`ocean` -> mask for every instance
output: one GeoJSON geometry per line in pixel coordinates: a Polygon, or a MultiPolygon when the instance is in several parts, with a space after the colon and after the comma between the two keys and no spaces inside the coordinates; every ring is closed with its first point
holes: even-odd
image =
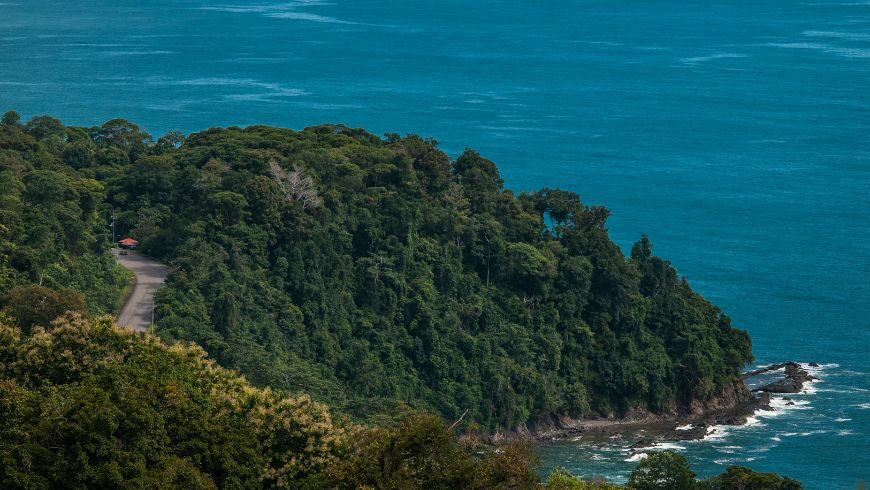
{"type": "MultiPolygon", "coordinates": [[[[556,185],[580,193],[585,202],[611,208],[610,234],[626,251],[644,232],[697,290],[728,312],[735,325],[750,331],[759,365],[787,360],[818,363],[821,380],[772,415],[758,415],[750,425],[718,430],[705,440],[675,444],[702,477],[717,474],[733,463],[800,478],[810,488],[853,488],[858,480],[870,480],[870,73],[870,2],[861,0],[755,1],[584,0],[513,1],[187,0],[91,1],[1,0],[0,5],[0,111],[16,109],[26,117],[50,113],[68,124],[95,125],[114,117],[127,117],[156,136],[171,130],[191,132],[214,126],[266,124],[297,128],[330,121],[378,132],[416,133],[436,138],[452,156],[471,146],[497,163],[508,186],[521,191],[556,185]]],[[[623,482],[638,457],[629,455],[625,441],[615,439],[599,446],[558,440],[540,449],[545,469],[560,465],[582,475],[602,475],[623,482]]]]}

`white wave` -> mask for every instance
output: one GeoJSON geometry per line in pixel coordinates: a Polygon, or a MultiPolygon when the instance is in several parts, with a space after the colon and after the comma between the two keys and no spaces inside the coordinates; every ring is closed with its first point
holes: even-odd
{"type": "Polygon", "coordinates": [[[854,376],[866,376],[869,374],[865,372],[863,372],[846,369],[841,371],[844,374],[854,376]]]}
{"type": "Polygon", "coordinates": [[[316,6],[331,5],[331,3],[317,0],[301,0],[275,4],[258,4],[244,5],[230,4],[203,6],[196,9],[200,10],[234,13],[260,13],[260,14],[305,7],[316,6]]]}
{"type": "Polygon", "coordinates": [[[794,42],[792,43],[768,43],[767,46],[791,49],[801,49],[816,50],[839,56],[851,58],[866,58],[870,57],[870,49],[839,47],[827,44],[819,43],[794,42]]]}
{"type": "Polygon", "coordinates": [[[773,436],[772,438],[771,436],[771,440],[777,442],[781,442],[781,438],[777,436],[773,436]]]}
{"type": "Polygon", "coordinates": [[[720,452],[728,454],[732,454],[739,450],[740,451],[742,452],[744,448],[741,446],[723,446],[721,447],[715,448],[720,452]]]}
{"type": "Polygon", "coordinates": [[[690,430],[694,427],[693,426],[692,424],[686,424],[688,425],[678,426],[675,429],[675,430],[680,431],[690,430]]]}
{"type": "Polygon", "coordinates": [[[790,43],[770,43],[766,45],[776,47],[791,49],[816,49],[821,50],[828,49],[830,46],[826,44],[815,43],[799,42],[794,42],[790,43]]]}
{"type": "Polygon", "coordinates": [[[777,446],[777,444],[772,444],[774,445],[760,447],[749,450],[749,452],[754,453],[761,453],[770,451],[772,448],[777,446]]]}
{"type": "Polygon", "coordinates": [[[812,395],[818,392],[818,388],[817,386],[822,380],[814,380],[803,384],[802,390],[800,394],[812,395]]]}
{"type": "Polygon", "coordinates": [[[845,422],[853,420],[850,418],[843,418],[842,417],[834,419],[835,422],[845,422]]]}
{"type": "Polygon", "coordinates": [[[826,7],[837,6],[866,6],[870,5],[870,0],[866,1],[851,2],[831,3],[811,3],[807,5],[814,6],[822,6],[826,7]]]}
{"type": "Polygon", "coordinates": [[[481,129],[495,131],[506,131],[529,132],[553,132],[563,134],[573,134],[573,131],[563,130],[556,130],[530,126],[502,126],[482,125],[477,127],[481,129]]]}
{"type": "Polygon", "coordinates": [[[222,97],[227,100],[239,102],[241,101],[250,102],[274,102],[276,98],[295,97],[304,95],[308,92],[302,90],[290,89],[279,91],[280,92],[260,93],[232,94],[222,97]]]}
{"type": "Polygon", "coordinates": [[[722,59],[744,58],[749,56],[744,54],[734,53],[715,53],[715,54],[704,56],[681,58],[680,61],[687,64],[695,64],[722,59]]]}
{"type": "Polygon", "coordinates": [[[833,49],[827,50],[827,52],[841,56],[851,58],[870,58],[870,49],[848,48],[831,48],[833,49]]]}
{"type": "Polygon", "coordinates": [[[798,363],[801,367],[806,370],[812,374],[819,373],[826,370],[831,369],[838,368],[840,364],[834,363],[824,363],[813,366],[808,363],[798,363]]]}
{"type": "Polygon", "coordinates": [[[756,411],[754,417],[770,418],[777,417],[791,409],[797,407],[799,402],[805,404],[810,403],[803,400],[797,401],[793,399],[791,402],[794,405],[788,405],[789,401],[777,396],[776,398],[771,398],[770,402],[770,406],[774,411],[760,410],[756,411]]]}
{"type": "Polygon", "coordinates": [[[868,390],[856,387],[850,387],[846,389],[840,389],[826,388],[824,389],[820,388],[816,388],[813,392],[833,393],[842,394],[846,394],[863,393],[868,391],[868,390]]]}
{"type": "Polygon", "coordinates": [[[636,462],[640,461],[648,456],[648,453],[638,452],[623,461],[630,462],[636,462]]]}
{"type": "Polygon", "coordinates": [[[705,441],[715,441],[724,439],[728,434],[729,430],[733,428],[732,426],[717,425],[715,426],[711,426],[707,428],[707,433],[702,440],[705,441]]]}
{"type": "Polygon", "coordinates": [[[159,78],[152,79],[147,82],[156,85],[183,86],[228,87],[254,90],[235,94],[227,94],[222,96],[223,100],[237,101],[270,102],[276,99],[309,95],[307,91],[301,89],[286,87],[277,83],[264,82],[252,79],[245,79],[213,77],[182,80],[175,80],[159,78]]]}
{"type": "Polygon", "coordinates": [[[300,12],[283,12],[281,13],[266,14],[267,17],[281,19],[303,20],[322,23],[357,25],[357,22],[347,21],[332,17],[300,12]]]}
{"type": "MultiPolygon", "coordinates": [[[[639,452],[662,451],[667,450],[682,451],[686,449],[685,446],[680,445],[673,442],[668,442],[665,441],[661,442],[657,442],[641,448],[631,449],[633,448],[624,447],[620,450],[624,453],[635,451],[639,452]]],[[[695,442],[693,441],[685,441],[688,442],[695,442]]]]}
{"type": "Polygon", "coordinates": [[[798,433],[797,435],[804,437],[814,435],[828,433],[832,431],[819,429],[815,430],[798,433]]]}
{"type": "Polygon", "coordinates": [[[716,464],[723,465],[730,465],[735,463],[744,462],[749,462],[753,461],[757,459],[756,457],[749,457],[745,458],[722,458],[712,461],[716,464]]]}
{"type": "Polygon", "coordinates": [[[870,403],[863,403],[859,404],[853,405],[852,406],[863,410],[870,409],[870,403]]]}
{"type": "Polygon", "coordinates": [[[173,51],[165,50],[116,50],[114,51],[108,51],[100,53],[99,54],[106,57],[117,57],[140,56],[165,55],[173,54],[173,51]]]}
{"type": "Polygon", "coordinates": [[[0,81],[0,85],[13,86],[30,87],[37,86],[48,85],[48,83],[42,82],[28,82],[6,81],[0,81]]]}
{"type": "Polygon", "coordinates": [[[152,104],[146,105],[145,107],[151,110],[173,112],[179,112],[185,110],[193,102],[189,101],[175,101],[171,102],[152,104]]]}
{"type": "Polygon", "coordinates": [[[91,47],[95,48],[108,47],[119,47],[136,48],[142,45],[131,44],[113,43],[60,43],[58,44],[47,44],[47,46],[62,47],[91,47]]]}
{"type": "Polygon", "coordinates": [[[847,429],[843,430],[837,431],[837,435],[841,436],[845,436],[852,435],[855,433],[852,430],[847,429]]]}
{"type": "Polygon", "coordinates": [[[685,450],[685,447],[674,443],[666,442],[660,442],[662,443],[657,443],[650,446],[651,449],[660,450],[674,450],[678,451],[685,450]]]}
{"type": "Polygon", "coordinates": [[[243,5],[233,4],[215,5],[199,7],[198,10],[215,11],[220,12],[246,14],[257,14],[271,18],[307,21],[321,23],[355,25],[361,25],[360,23],[351,21],[343,20],[339,18],[305,12],[301,12],[297,9],[320,6],[331,5],[333,3],[317,0],[300,0],[296,1],[276,4],[263,4],[243,5]]]}
{"type": "Polygon", "coordinates": [[[802,34],[809,37],[817,37],[836,38],[854,41],[870,41],[870,34],[864,33],[846,32],[824,31],[813,31],[804,31],[802,34]]]}

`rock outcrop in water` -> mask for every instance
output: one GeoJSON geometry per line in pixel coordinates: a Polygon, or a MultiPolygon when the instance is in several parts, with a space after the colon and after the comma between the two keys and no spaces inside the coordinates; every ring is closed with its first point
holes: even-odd
{"type": "Polygon", "coordinates": [[[784,378],[772,382],[753,389],[752,392],[781,393],[801,393],[804,383],[810,382],[818,378],[809,374],[807,370],[797,363],[790,361],[784,363],[774,364],[767,367],[749,372],[743,375],[744,380],[752,377],[766,373],[784,369],[784,378]]]}

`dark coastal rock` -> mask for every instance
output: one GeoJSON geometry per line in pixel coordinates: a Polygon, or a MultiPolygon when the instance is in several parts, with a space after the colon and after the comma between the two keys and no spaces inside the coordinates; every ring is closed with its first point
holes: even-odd
{"type": "MultiPolygon", "coordinates": [[[[722,387],[716,395],[705,401],[695,400],[682,406],[673,405],[661,413],[655,413],[639,408],[633,408],[620,416],[610,413],[588,418],[574,418],[564,415],[542,416],[528,425],[490,435],[487,439],[490,443],[529,436],[539,441],[572,436],[605,437],[614,438],[622,435],[639,437],[631,447],[635,450],[648,447],[660,442],[704,439],[708,434],[708,428],[717,425],[742,425],[758,410],[772,411],[769,393],[765,391],[751,392],[741,378],[722,387]],[[693,425],[690,429],[676,430],[677,426],[693,425]]],[[[783,362],[778,369],[785,367],[783,362]]]]}
{"type": "Polygon", "coordinates": [[[803,386],[803,383],[797,381],[787,380],[782,380],[764,386],[753,391],[761,391],[771,393],[790,393],[788,394],[800,393],[803,386]]]}
{"type": "Polygon", "coordinates": [[[674,429],[663,434],[662,439],[666,441],[682,441],[703,439],[707,434],[707,425],[703,423],[702,424],[696,425],[689,429],[678,430],[674,429]]]}
{"type": "Polygon", "coordinates": [[[820,367],[818,363],[814,362],[810,362],[809,365],[811,367],[817,368],[820,367]]]}
{"type": "Polygon", "coordinates": [[[629,445],[629,449],[633,449],[631,450],[649,447],[653,445],[655,441],[644,439],[640,439],[630,446],[629,445]]]}
{"type": "Polygon", "coordinates": [[[775,364],[743,374],[743,379],[765,373],[784,369],[784,378],[767,384],[752,390],[754,392],[781,393],[792,394],[801,392],[805,383],[818,379],[810,374],[802,367],[798,363],[790,362],[775,364]]]}
{"type": "MultiPolygon", "coordinates": [[[[709,433],[709,428],[718,425],[743,425],[758,410],[775,411],[771,404],[771,393],[799,393],[807,382],[817,379],[806,371],[800,364],[793,362],[783,362],[745,373],[737,380],[721,388],[716,395],[705,401],[695,400],[683,405],[672,405],[659,414],[640,408],[632,408],[620,416],[613,413],[601,414],[597,417],[575,418],[564,415],[543,416],[530,423],[506,432],[502,432],[489,436],[489,442],[526,437],[531,437],[540,441],[572,436],[605,437],[612,439],[624,436],[638,438],[630,447],[632,454],[661,442],[704,439],[709,433]],[[783,377],[765,385],[751,390],[746,385],[745,380],[753,376],[783,369],[783,377]],[[684,430],[676,430],[676,426],[693,426],[684,430]]],[[[788,397],[784,397],[789,404],[795,404],[788,397]]]]}

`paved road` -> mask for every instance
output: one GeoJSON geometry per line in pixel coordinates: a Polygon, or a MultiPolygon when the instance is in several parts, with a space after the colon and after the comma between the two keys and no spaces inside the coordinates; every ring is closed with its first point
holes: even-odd
{"type": "Polygon", "coordinates": [[[136,331],[146,331],[152,322],[152,310],[154,302],[154,295],[157,289],[162,286],[169,271],[168,267],[152,259],[146,258],[132,251],[127,255],[115,254],[116,259],[120,264],[134,273],[136,277],[136,284],[133,292],[123,306],[117,319],[117,323],[122,326],[126,326],[136,331]]]}

